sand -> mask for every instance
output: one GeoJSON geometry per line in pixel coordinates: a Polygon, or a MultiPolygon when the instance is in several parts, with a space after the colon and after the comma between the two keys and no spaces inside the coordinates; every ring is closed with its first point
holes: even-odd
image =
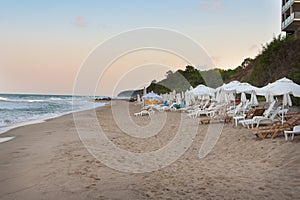
{"type": "MultiPolygon", "coordinates": [[[[30,125],[14,129],[0,136],[7,137],[16,136],[13,140],[0,144],[0,199],[267,199],[300,199],[300,137],[295,137],[294,142],[285,142],[283,137],[278,137],[274,139],[257,140],[250,130],[240,127],[235,127],[231,124],[225,124],[221,135],[217,143],[210,153],[203,160],[198,157],[199,150],[209,126],[200,124],[192,144],[182,156],[170,165],[152,172],[142,173],[126,173],[109,168],[90,154],[83,145],[77,133],[72,115],[67,115],[39,124],[30,125]]],[[[97,116],[101,126],[110,140],[118,147],[138,153],[157,150],[169,143],[176,134],[176,131],[179,127],[181,114],[176,112],[167,112],[167,122],[158,134],[147,139],[139,138],[134,138],[126,134],[116,123],[112,114],[112,109],[118,110],[127,103],[113,101],[111,105],[97,109],[97,116]]],[[[140,126],[148,126],[152,119],[148,116],[134,117],[133,113],[139,111],[140,107],[130,102],[131,119],[140,126]]],[[[82,121],[89,121],[93,111],[85,111],[80,113],[82,121]]],[[[157,112],[153,116],[159,117],[166,114],[157,112]]],[[[87,131],[94,131],[92,127],[87,131]]]]}

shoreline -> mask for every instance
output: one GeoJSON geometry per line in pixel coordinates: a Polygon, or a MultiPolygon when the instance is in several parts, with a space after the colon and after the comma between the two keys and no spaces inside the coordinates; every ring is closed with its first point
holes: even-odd
{"type": "MultiPolygon", "coordinates": [[[[97,106],[97,107],[80,110],[75,111],[71,111],[64,113],[62,113],[56,116],[47,117],[39,119],[30,120],[26,122],[22,122],[15,124],[11,126],[5,127],[0,128],[0,138],[5,138],[1,136],[2,135],[17,128],[23,127],[25,126],[29,126],[31,125],[44,123],[50,120],[62,117],[68,115],[70,115],[74,113],[86,111],[90,110],[94,110],[98,108],[104,107],[108,103],[100,102],[94,102],[97,103],[103,103],[103,105],[101,105],[97,106]]],[[[15,138],[16,137],[14,137],[10,139],[11,140],[15,138]]],[[[3,141],[5,142],[10,141],[8,140],[3,141]]],[[[0,143],[0,144],[2,143],[0,139],[0,143]]]]}

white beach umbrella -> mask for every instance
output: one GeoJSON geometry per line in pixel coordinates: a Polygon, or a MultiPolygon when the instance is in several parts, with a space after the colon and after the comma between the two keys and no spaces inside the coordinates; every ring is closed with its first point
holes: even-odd
{"type": "MultiPolygon", "coordinates": [[[[279,96],[283,95],[283,107],[286,105],[292,105],[292,103],[289,95],[292,94],[296,97],[300,97],[300,86],[289,79],[285,78],[282,78],[268,85],[267,89],[270,96],[274,95],[275,96],[279,96]]],[[[284,118],[284,117],[282,114],[282,123],[284,118]]]]}
{"type": "Polygon", "coordinates": [[[171,92],[169,95],[169,103],[173,102],[174,98],[173,94],[171,92]]]}
{"type": "Polygon", "coordinates": [[[235,94],[235,89],[231,89],[233,88],[239,84],[241,83],[238,81],[231,81],[231,82],[226,84],[225,82],[222,86],[221,86],[216,89],[217,92],[221,92],[218,94],[221,96],[217,96],[216,99],[220,101],[217,102],[224,102],[228,103],[231,100],[233,100],[235,103],[234,99],[235,101],[234,92],[235,94]],[[225,94],[226,93],[228,94],[225,94]]]}
{"type": "Polygon", "coordinates": [[[273,95],[271,94],[269,94],[268,98],[270,103],[274,102],[275,100],[273,95]]]}
{"type": "Polygon", "coordinates": [[[189,101],[190,97],[189,99],[188,89],[185,93],[184,97],[185,96],[184,100],[185,100],[184,104],[185,102],[186,106],[189,106],[190,104],[190,99],[189,101]]]}
{"type": "Polygon", "coordinates": [[[181,102],[182,97],[181,99],[181,94],[179,93],[177,94],[176,95],[176,104],[181,104],[182,100],[181,102]]]}
{"type": "Polygon", "coordinates": [[[256,92],[252,92],[251,95],[250,104],[254,106],[255,106],[259,105],[256,94],[254,93],[256,92]]]}
{"type": "Polygon", "coordinates": [[[268,93],[269,93],[274,96],[278,96],[286,94],[292,94],[296,97],[300,97],[300,86],[289,79],[285,78],[282,78],[259,89],[257,92],[258,95],[268,95],[268,93]]]}
{"type": "Polygon", "coordinates": [[[167,94],[163,94],[162,97],[164,102],[167,101],[167,94]]]}
{"type": "MultiPolygon", "coordinates": [[[[282,105],[283,104],[282,108],[284,109],[285,106],[292,106],[292,102],[289,94],[284,94],[283,97],[282,105]]],[[[282,115],[282,125],[284,122],[284,113],[282,113],[281,117],[282,115]]]]}
{"type": "Polygon", "coordinates": [[[201,84],[199,85],[190,91],[196,96],[212,96],[216,90],[214,89],[201,84]]]}
{"type": "Polygon", "coordinates": [[[231,101],[235,101],[235,97],[234,93],[230,92],[229,94],[228,92],[228,100],[231,101]]]}
{"type": "Polygon", "coordinates": [[[176,96],[176,92],[177,91],[173,90],[173,95],[176,96]]]}
{"type": "Polygon", "coordinates": [[[144,99],[151,99],[162,100],[162,97],[161,96],[154,93],[149,93],[145,95],[141,98],[144,99]]]}
{"type": "Polygon", "coordinates": [[[244,103],[247,101],[246,95],[243,91],[241,94],[241,102],[244,103]]]}
{"type": "Polygon", "coordinates": [[[216,100],[219,104],[221,101],[221,96],[220,91],[217,91],[216,94],[216,100]]]}
{"type": "Polygon", "coordinates": [[[217,99],[219,100],[216,102],[221,103],[226,102],[226,93],[225,92],[221,90],[221,91],[218,92],[219,94],[217,99]]]}
{"type": "Polygon", "coordinates": [[[246,93],[250,94],[254,91],[258,90],[259,88],[256,87],[251,85],[251,84],[245,82],[243,83],[236,83],[231,85],[231,87],[226,87],[224,90],[228,92],[241,93],[246,93]]]}
{"type": "Polygon", "coordinates": [[[292,106],[292,102],[289,94],[284,94],[283,97],[283,107],[286,106],[292,106]]]}
{"type": "Polygon", "coordinates": [[[145,96],[147,94],[146,87],[144,87],[143,92],[143,96],[145,96]]]}
{"type": "Polygon", "coordinates": [[[227,92],[231,91],[230,90],[230,88],[232,88],[240,84],[240,82],[238,81],[231,81],[231,82],[226,84],[225,82],[222,86],[221,85],[218,89],[217,87],[217,90],[225,90],[227,92]]]}
{"type": "Polygon", "coordinates": [[[229,101],[228,94],[224,92],[223,96],[222,94],[221,102],[223,102],[228,103],[229,101]]]}
{"type": "Polygon", "coordinates": [[[137,94],[137,104],[141,104],[141,99],[139,94],[137,94]]]}
{"type": "Polygon", "coordinates": [[[189,95],[191,104],[195,104],[196,101],[194,95],[193,96],[191,92],[189,92],[189,95]]]}

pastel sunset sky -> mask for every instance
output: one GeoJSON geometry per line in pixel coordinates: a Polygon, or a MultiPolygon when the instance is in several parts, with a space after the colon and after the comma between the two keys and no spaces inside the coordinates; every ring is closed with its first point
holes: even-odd
{"type": "MultiPolygon", "coordinates": [[[[205,51],[216,67],[225,69],[237,67],[247,57],[254,57],[261,51],[261,46],[271,41],[273,37],[281,33],[280,26],[280,20],[281,0],[150,0],[23,0],[1,0],[0,5],[0,93],[31,93],[54,94],[72,94],[74,83],[82,65],[94,49],[100,44],[121,33],[134,29],[146,27],[154,27],[177,31],[196,41],[205,51]]],[[[178,57],[165,52],[147,51],[135,52],[116,60],[106,72],[105,76],[99,77],[98,83],[95,90],[97,95],[115,95],[120,91],[126,89],[136,89],[144,86],[154,79],[158,80],[163,79],[166,71],[184,68],[187,63],[178,57]]],[[[124,44],[117,44],[115,48],[120,46],[124,44]]],[[[177,41],[173,41],[175,45],[177,41]]]]}

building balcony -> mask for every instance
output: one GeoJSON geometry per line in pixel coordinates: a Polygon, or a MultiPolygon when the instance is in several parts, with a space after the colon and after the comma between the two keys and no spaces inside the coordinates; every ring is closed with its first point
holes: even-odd
{"type": "Polygon", "coordinates": [[[290,6],[296,1],[294,0],[290,0],[286,2],[282,7],[282,13],[285,13],[290,6]]]}
{"type": "Polygon", "coordinates": [[[297,29],[299,27],[300,23],[300,12],[296,12],[292,13],[287,19],[286,17],[286,20],[282,22],[281,27],[282,30],[285,31],[293,31],[297,29]]]}

